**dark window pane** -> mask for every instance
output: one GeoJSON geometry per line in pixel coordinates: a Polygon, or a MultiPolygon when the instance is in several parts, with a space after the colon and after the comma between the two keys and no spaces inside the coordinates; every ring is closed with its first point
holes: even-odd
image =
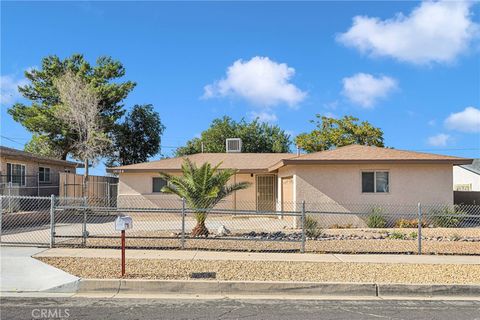
{"type": "Polygon", "coordinates": [[[164,179],[160,178],[153,178],[153,192],[161,192],[161,190],[167,183],[164,179]]]}
{"type": "Polygon", "coordinates": [[[12,182],[12,177],[11,179],[12,171],[12,165],[9,163],[7,163],[7,182],[12,182]]]}
{"type": "Polygon", "coordinates": [[[383,193],[389,192],[389,173],[387,172],[376,172],[376,192],[383,193]]]}
{"type": "Polygon", "coordinates": [[[42,182],[49,182],[50,180],[50,168],[40,167],[39,168],[39,181],[42,182]]]}
{"type": "Polygon", "coordinates": [[[43,167],[39,167],[39,180],[40,182],[44,182],[45,180],[44,169],[43,167]]]}
{"type": "Polygon", "coordinates": [[[362,172],[362,192],[366,193],[370,193],[374,192],[374,172],[362,172]]]}

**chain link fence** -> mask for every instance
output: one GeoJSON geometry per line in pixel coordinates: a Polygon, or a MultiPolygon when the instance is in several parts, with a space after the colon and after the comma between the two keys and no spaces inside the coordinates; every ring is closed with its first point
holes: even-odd
{"type": "Polygon", "coordinates": [[[118,199],[116,206],[111,206],[107,200],[95,198],[77,198],[1,196],[1,242],[7,244],[30,244],[52,246],[107,248],[120,247],[120,232],[115,230],[114,223],[116,218],[123,215],[133,217],[133,228],[126,231],[126,244],[128,248],[222,250],[231,251],[342,253],[454,254],[480,255],[480,205],[464,205],[414,204],[410,205],[382,204],[296,203],[275,203],[270,206],[259,205],[255,202],[225,200],[218,202],[186,201],[167,195],[148,198],[141,196],[123,196],[118,199]]]}

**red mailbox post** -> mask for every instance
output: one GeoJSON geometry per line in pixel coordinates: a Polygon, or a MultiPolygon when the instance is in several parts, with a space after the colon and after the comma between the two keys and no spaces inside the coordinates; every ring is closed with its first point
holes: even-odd
{"type": "Polygon", "coordinates": [[[125,275],[125,255],[126,235],[125,230],[133,227],[133,222],[131,217],[127,216],[118,216],[116,220],[115,221],[115,228],[117,231],[121,231],[121,274],[123,278],[125,275]]]}

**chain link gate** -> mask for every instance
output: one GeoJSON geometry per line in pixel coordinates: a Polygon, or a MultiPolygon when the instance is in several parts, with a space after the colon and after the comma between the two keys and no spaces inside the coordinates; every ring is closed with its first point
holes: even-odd
{"type": "Polygon", "coordinates": [[[0,198],[0,243],[7,245],[34,246],[41,247],[49,247],[51,240],[51,221],[52,197],[22,196],[2,196],[0,198]]]}

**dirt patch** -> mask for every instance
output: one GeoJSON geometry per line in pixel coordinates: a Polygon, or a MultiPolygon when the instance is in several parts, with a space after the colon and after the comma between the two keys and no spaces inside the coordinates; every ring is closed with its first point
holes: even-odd
{"type": "MultiPolygon", "coordinates": [[[[128,259],[126,266],[126,278],[185,280],[190,279],[193,272],[215,272],[216,280],[261,281],[294,281],[339,282],[406,283],[429,284],[439,283],[446,284],[480,284],[480,265],[442,265],[420,264],[350,263],[287,262],[271,261],[218,261],[196,260],[168,260],[128,259]]],[[[120,259],[84,258],[48,258],[44,257],[38,259],[82,278],[118,278],[120,269],[120,259]]]]}

